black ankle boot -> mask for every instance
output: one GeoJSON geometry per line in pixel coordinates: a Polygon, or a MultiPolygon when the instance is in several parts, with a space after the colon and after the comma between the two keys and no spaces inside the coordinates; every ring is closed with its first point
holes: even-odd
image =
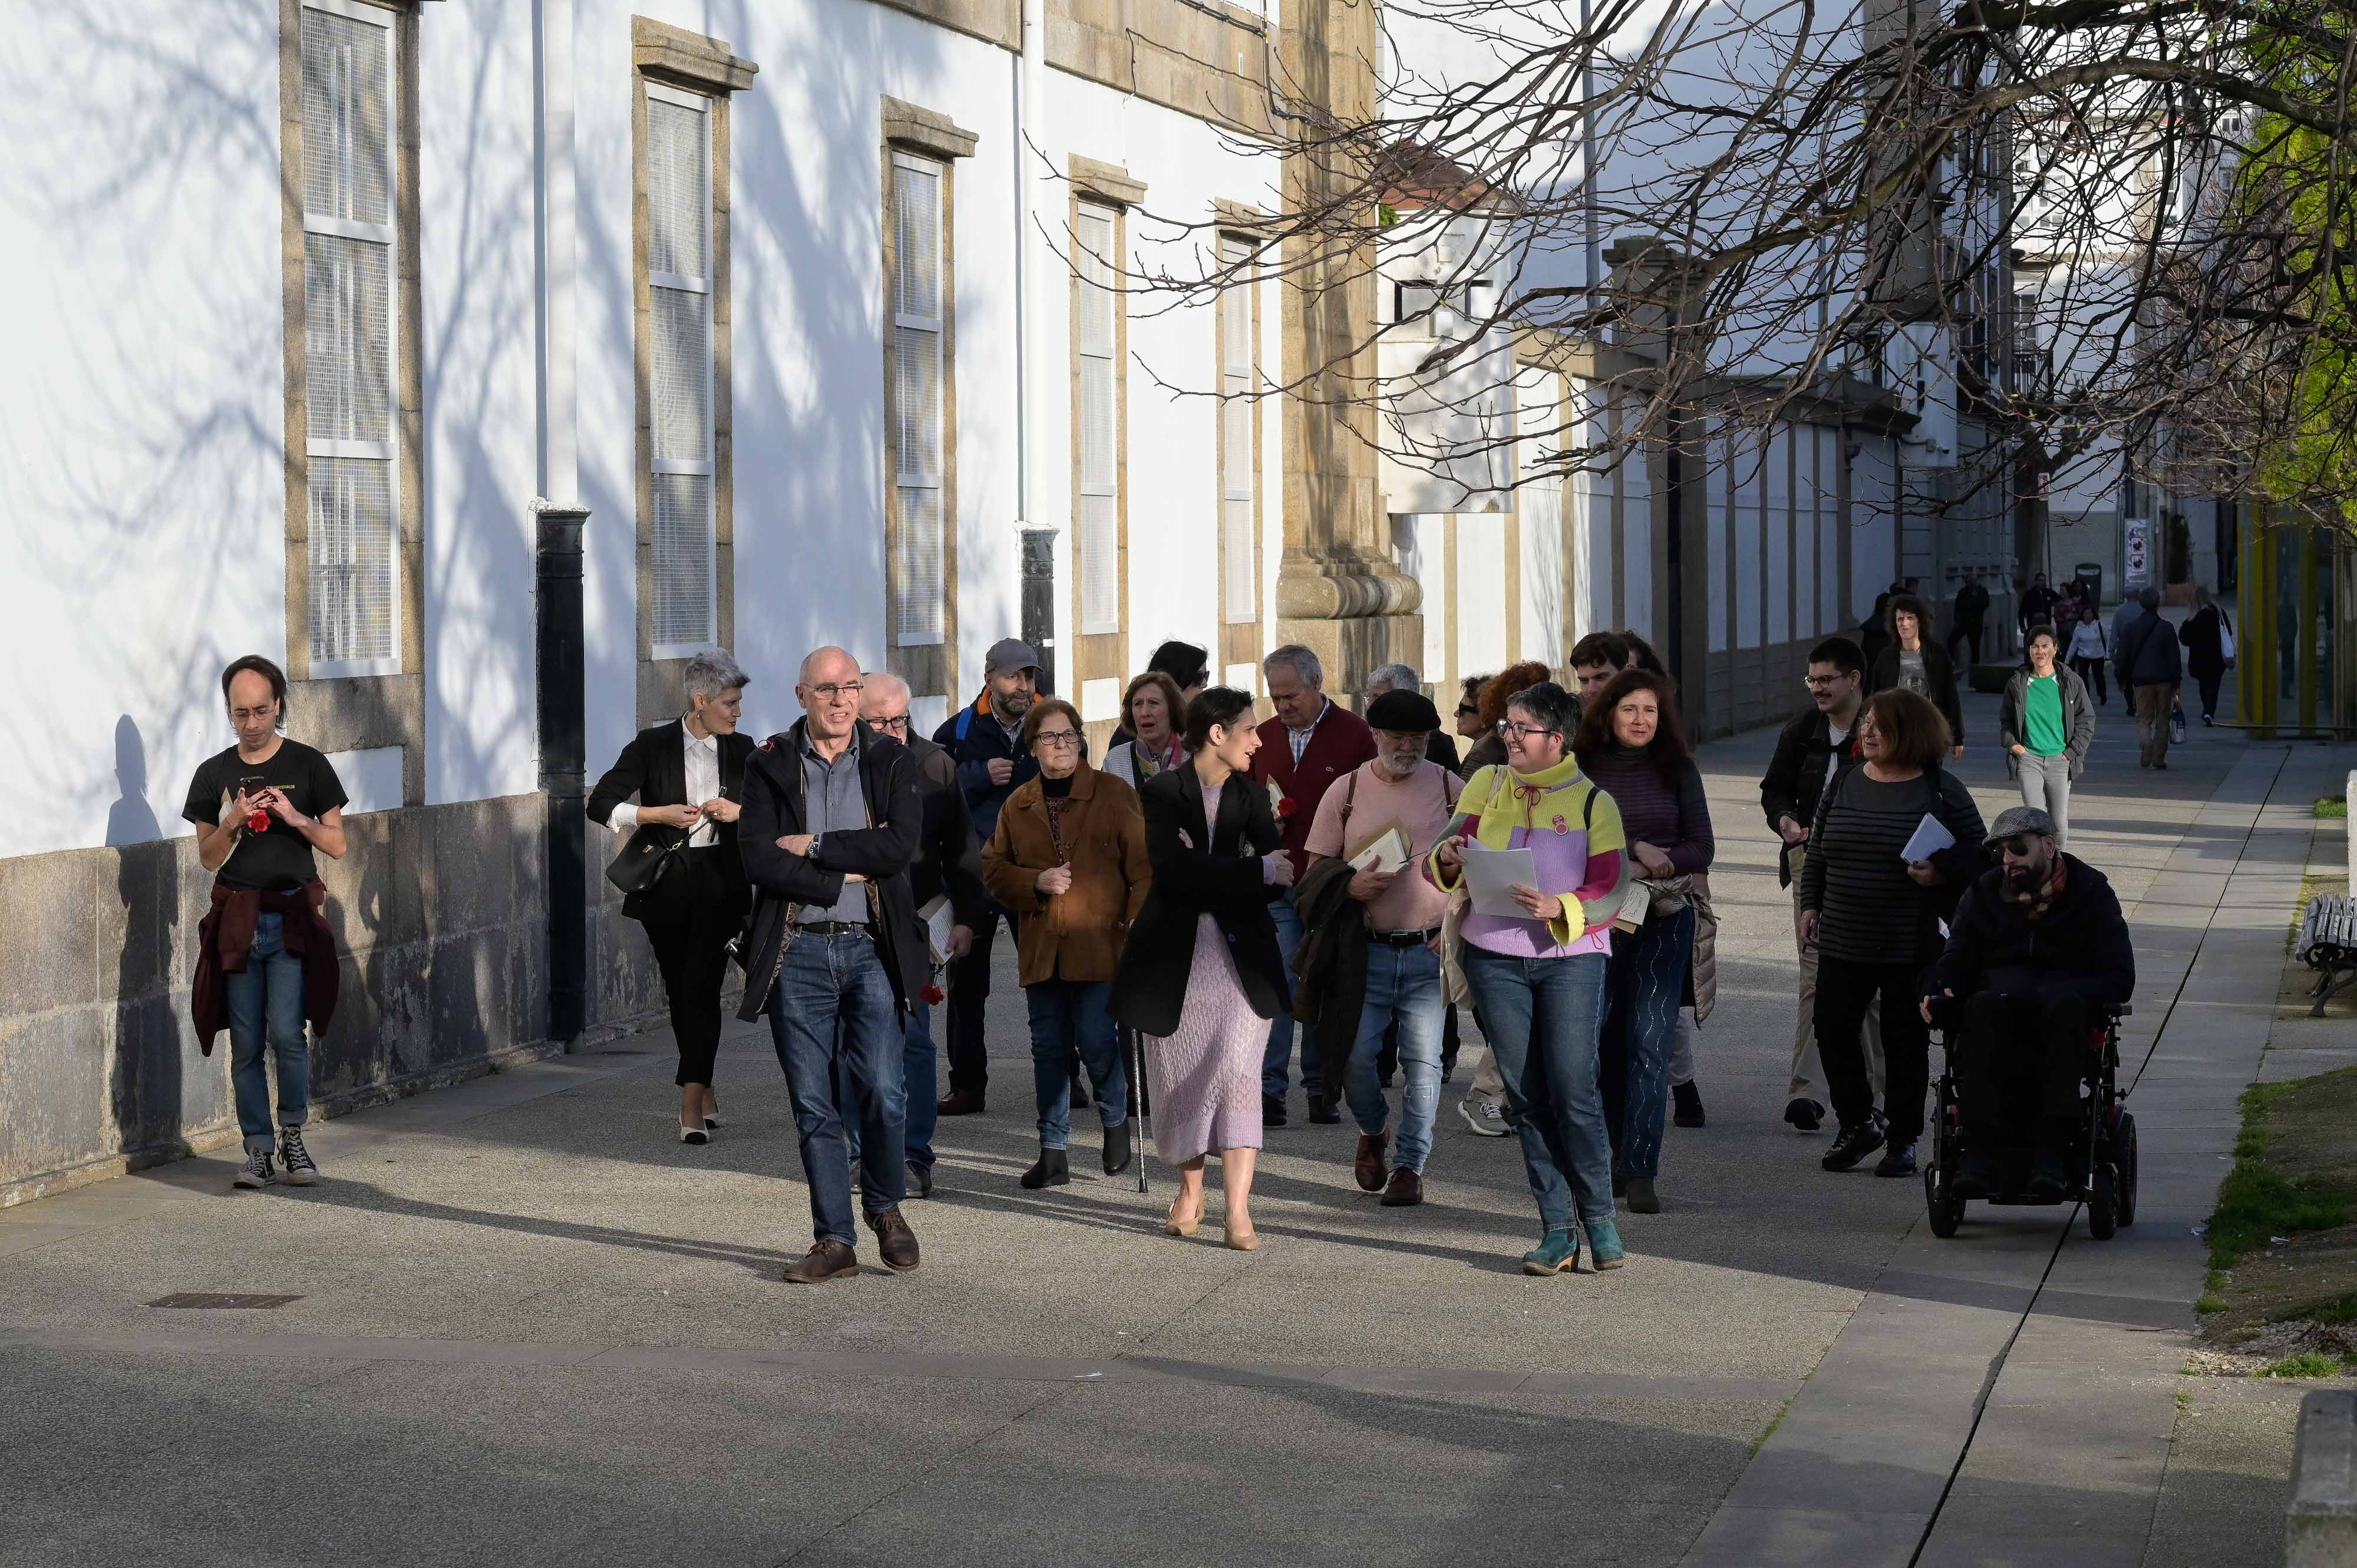
{"type": "Polygon", "coordinates": [[[1684,1128],[1701,1128],[1706,1125],[1705,1110],[1695,1085],[1692,1080],[1673,1086],[1672,1091],[1674,1108],[1674,1125],[1684,1128]]]}
{"type": "Polygon", "coordinates": [[[1129,1167],[1133,1158],[1130,1123],[1125,1122],[1104,1129],[1102,1162],[1103,1170],[1108,1176],[1120,1174],[1129,1167]]]}
{"type": "Polygon", "coordinates": [[[1071,1181],[1067,1151],[1063,1149],[1050,1149],[1043,1147],[1037,1163],[1019,1178],[1021,1187],[1029,1190],[1037,1190],[1046,1187],[1069,1185],[1071,1181]]]}

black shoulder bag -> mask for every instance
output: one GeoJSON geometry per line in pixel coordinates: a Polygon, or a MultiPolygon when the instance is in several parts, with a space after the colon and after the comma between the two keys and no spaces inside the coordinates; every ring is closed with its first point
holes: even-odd
{"type": "Polygon", "coordinates": [[[607,866],[606,878],[626,896],[657,895],[674,877],[683,874],[683,856],[690,832],[656,822],[639,826],[607,866]]]}

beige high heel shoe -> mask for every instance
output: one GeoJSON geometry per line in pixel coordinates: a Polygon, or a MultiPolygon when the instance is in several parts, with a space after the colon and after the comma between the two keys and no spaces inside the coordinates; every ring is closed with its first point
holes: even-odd
{"type": "Polygon", "coordinates": [[[1203,1219],[1203,1208],[1199,1204],[1191,1217],[1182,1222],[1178,1217],[1180,1198],[1174,1198],[1163,1228],[1165,1234],[1179,1237],[1192,1237],[1203,1219]]]}
{"type": "Polygon", "coordinates": [[[1223,1222],[1223,1245],[1230,1250],[1248,1252],[1258,1250],[1261,1244],[1256,1230],[1247,1228],[1240,1232],[1223,1222]]]}

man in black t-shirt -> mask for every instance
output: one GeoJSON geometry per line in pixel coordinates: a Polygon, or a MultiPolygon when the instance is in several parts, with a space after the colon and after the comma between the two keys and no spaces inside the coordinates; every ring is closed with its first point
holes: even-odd
{"type": "Polygon", "coordinates": [[[207,962],[219,961],[231,1047],[231,1082],[247,1157],[236,1178],[237,1187],[261,1188],[276,1180],[274,1158],[282,1156],[287,1180],[297,1186],[316,1182],[318,1168],[304,1145],[301,1130],[307,1121],[309,1064],[306,1034],[306,958],[317,954],[332,962],[327,933],[305,891],[317,878],[316,852],[339,859],[347,848],[340,811],[348,799],[332,767],[319,751],[283,736],[285,678],[272,660],[253,654],[231,663],[221,677],[224,697],[238,742],[199,766],[182,813],[197,828],[200,863],[216,873],[215,913],[207,918],[207,962]],[[252,902],[252,935],[241,966],[232,966],[233,953],[220,953],[215,933],[225,910],[239,911],[232,929],[242,930],[247,900],[252,902]],[[274,1136],[265,1046],[277,1061],[277,1134],[274,1136]]]}

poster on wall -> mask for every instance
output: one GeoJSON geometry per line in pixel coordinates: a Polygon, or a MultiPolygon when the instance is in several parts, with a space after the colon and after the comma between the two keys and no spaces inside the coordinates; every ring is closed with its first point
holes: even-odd
{"type": "Polygon", "coordinates": [[[2149,519],[2129,518],[2125,522],[2123,587],[2131,592],[2153,585],[2150,557],[2151,541],[2151,523],[2149,519]]]}

